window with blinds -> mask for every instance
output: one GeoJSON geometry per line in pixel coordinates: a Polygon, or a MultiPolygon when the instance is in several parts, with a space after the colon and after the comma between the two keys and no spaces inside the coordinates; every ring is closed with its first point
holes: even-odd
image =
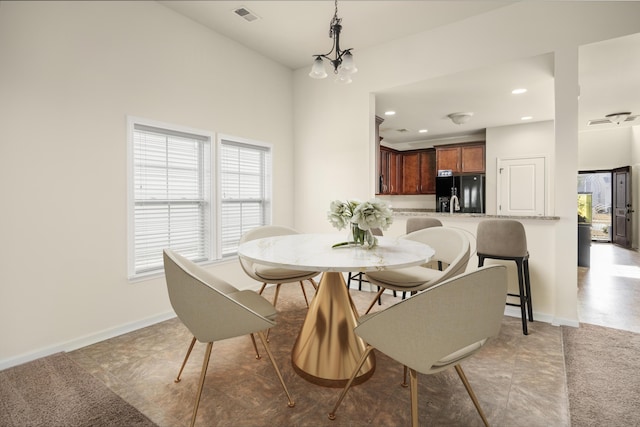
{"type": "Polygon", "coordinates": [[[132,135],[133,149],[133,236],[132,251],[133,259],[130,268],[130,275],[138,275],[162,270],[163,266],[162,252],[164,248],[171,248],[195,262],[210,259],[211,237],[211,197],[209,173],[210,155],[210,137],[134,123],[132,135]]]}
{"type": "Polygon", "coordinates": [[[232,137],[217,137],[218,150],[212,150],[213,138],[211,133],[129,117],[128,121],[129,137],[129,277],[133,279],[163,272],[163,249],[170,248],[195,262],[208,261],[235,256],[241,235],[254,227],[271,223],[271,145],[232,137]]]}
{"type": "Polygon", "coordinates": [[[271,174],[271,151],[269,147],[222,139],[221,144],[221,221],[222,225],[221,238],[221,250],[223,256],[232,255],[236,253],[240,238],[246,231],[258,226],[270,224],[271,174]]]}

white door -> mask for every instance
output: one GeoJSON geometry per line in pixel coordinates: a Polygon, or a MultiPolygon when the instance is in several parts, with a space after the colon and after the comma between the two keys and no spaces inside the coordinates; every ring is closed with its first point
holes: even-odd
{"type": "Polygon", "coordinates": [[[497,214],[502,215],[527,216],[541,216],[545,214],[545,156],[535,157],[498,159],[497,164],[498,189],[497,194],[497,214]]]}

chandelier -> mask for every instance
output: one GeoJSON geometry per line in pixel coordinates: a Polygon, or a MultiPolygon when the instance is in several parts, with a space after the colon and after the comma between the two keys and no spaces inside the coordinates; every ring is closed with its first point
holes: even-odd
{"type": "Polygon", "coordinates": [[[329,37],[333,39],[333,45],[331,50],[325,54],[316,54],[312,69],[308,76],[317,79],[322,79],[327,77],[323,59],[325,59],[331,63],[334,69],[334,73],[336,76],[336,82],[344,83],[346,84],[351,83],[351,75],[357,72],[351,52],[351,48],[344,50],[340,50],[339,42],[341,29],[342,29],[341,18],[338,18],[338,7],[337,0],[335,0],[335,12],[333,18],[330,23],[329,37]],[[334,58],[329,57],[333,52],[334,58]]]}

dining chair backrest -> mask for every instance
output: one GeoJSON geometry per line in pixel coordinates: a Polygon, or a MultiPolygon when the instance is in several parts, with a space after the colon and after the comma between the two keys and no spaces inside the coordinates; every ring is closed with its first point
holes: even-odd
{"type": "Polygon", "coordinates": [[[355,333],[375,348],[408,367],[422,373],[433,373],[458,363],[473,354],[482,347],[488,338],[498,334],[504,314],[504,303],[507,286],[506,266],[492,265],[450,279],[423,291],[386,309],[366,316],[355,329],[355,333]]]}
{"type": "Polygon", "coordinates": [[[420,242],[427,244],[435,250],[435,254],[431,261],[439,261],[447,265],[440,280],[443,281],[449,278],[462,273],[466,270],[470,257],[470,243],[465,233],[459,229],[441,226],[422,229],[406,235],[403,238],[420,242]]]}
{"type": "Polygon", "coordinates": [[[200,342],[211,342],[252,333],[258,331],[268,329],[276,323],[257,312],[264,311],[265,302],[270,306],[262,297],[251,291],[241,291],[223,280],[218,278],[197,265],[171,250],[164,250],[164,263],[167,287],[171,304],[178,317],[200,342]]]}
{"type": "Polygon", "coordinates": [[[406,235],[411,233],[422,229],[434,227],[438,227],[443,225],[441,221],[437,218],[425,217],[411,217],[407,219],[406,226],[406,235]]]}
{"type": "MultiPolygon", "coordinates": [[[[239,244],[262,238],[286,235],[299,234],[295,229],[289,227],[276,225],[267,225],[263,226],[259,226],[248,231],[243,234],[240,239],[239,244]]],[[[257,276],[253,267],[254,263],[253,262],[242,257],[239,257],[242,269],[252,278],[260,282],[264,282],[264,278],[257,276]]]]}

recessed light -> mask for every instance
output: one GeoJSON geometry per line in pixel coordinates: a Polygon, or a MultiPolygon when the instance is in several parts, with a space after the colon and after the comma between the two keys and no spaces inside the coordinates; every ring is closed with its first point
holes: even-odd
{"type": "Polygon", "coordinates": [[[394,111],[386,111],[384,114],[387,116],[392,116],[396,114],[396,112],[394,111]]]}
{"type": "Polygon", "coordinates": [[[417,132],[422,133],[426,133],[429,131],[426,129],[421,129],[417,132]]]}
{"type": "Polygon", "coordinates": [[[527,89],[523,88],[519,88],[512,90],[511,94],[522,94],[527,92],[527,89]]]}
{"type": "Polygon", "coordinates": [[[521,117],[521,120],[525,121],[526,120],[531,120],[532,118],[532,116],[525,116],[521,117]]]}

